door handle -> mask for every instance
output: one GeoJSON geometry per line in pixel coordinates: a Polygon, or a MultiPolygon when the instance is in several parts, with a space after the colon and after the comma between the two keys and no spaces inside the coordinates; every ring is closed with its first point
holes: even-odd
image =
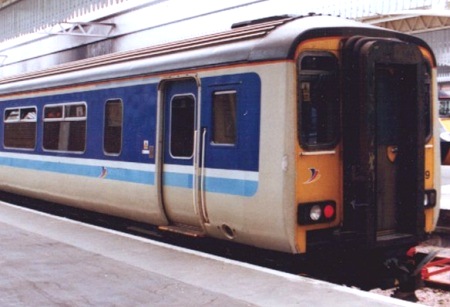
{"type": "Polygon", "coordinates": [[[202,210],[202,212],[205,223],[209,223],[209,220],[206,207],[205,198],[205,160],[206,142],[207,128],[202,128],[201,143],[201,170],[200,175],[201,173],[200,184],[200,198],[202,210]]]}

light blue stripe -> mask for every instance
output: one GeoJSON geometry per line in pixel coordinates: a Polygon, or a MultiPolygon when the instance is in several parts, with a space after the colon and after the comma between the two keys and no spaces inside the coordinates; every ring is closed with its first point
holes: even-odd
{"type": "MultiPolygon", "coordinates": [[[[58,162],[43,161],[13,158],[7,157],[0,157],[0,164],[13,167],[66,174],[97,178],[104,174],[104,168],[101,166],[96,166],[58,162]]],[[[212,177],[205,178],[205,190],[208,192],[235,195],[250,197],[256,194],[258,187],[258,181],[212,177]]],[[[115,180],[142,184],[155,185],[155,172],[151,171],[143,171],[130,169],[107,167],[104,180],[115,180]]],[[[191,189],[193,188],[193,175],[173,172],[165,172],[163,179],[164,185],[191,189]]]]}
{"type": "Polygon", "coordinates": [[[193,175],[189,174],[176,173],[170,172],[165,172],[163,178],[163,184],[169,186],[179,187],[192,189],[193,187],[193,175]]]}
{"type": "MultiPolygon", "coordinates": [[[[45,171],[66,174],[97,178],[101,176],[103,172],[102,166],[93,166],[76,164],[76,165],[68,163],[58,162],[40,161],[2,157],[0,159],[0,164],[14,167],[23,168],[41,171],[45,171]]],[[[107,168],[107,173],[105,178],[109,179],[143,184],[154,185],[154,179],[155,175],[154,172],[115,168],[107,168]]]]}
{"type": "Polygon", "coordinates": [[[254,181],[234,179],[221,178],[211,177],[207,177],[205,180],[205,190],[209,192],[228,194],[245,196],[249,197],[255,195],[257,191],[258,187],[258,182],[254,181]]]}
{"type": "MultiPolygon", "coordinates": [[[[256,194],[258,187],[258,182],[249,180],[232,179],[212,177],[206,177],[205,182],[205,190],[208,192],[226,194],[244,196],[250,197],[256,194]]],[[[164,185],[193,189],[193,175],[189,174],[185,174],[170,172],[164,173],[164,185]]]]}

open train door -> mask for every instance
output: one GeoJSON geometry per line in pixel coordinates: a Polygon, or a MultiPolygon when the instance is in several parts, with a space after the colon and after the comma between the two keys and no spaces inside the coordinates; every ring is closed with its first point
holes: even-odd
{"type": "Polygon", "coordinates": [[[199,86],[196,78],[187,78],[164,80],[160,85],[158,104],[158,116],[159,126],[158,141],[159,145],[157,177],[157,183],[160,202],[170,224],[159,228],[193,236],[203,235],[202,208],[199,203],[199,155],[198,148],[200,147],[199,143],[198,125],[200,108],[199,97],[199,86]]]}
{"type": "Polygon", "coordinates": [[[424,60],[417,46],[392,39],[352,37],[345,42],[343,52],[343,86],[344,90],[343,113],[344,167],[344,212],[345,216],[344,227],[346,231],[358,237],[370,247],[388,245],[397,239],[414,244],[423,233],[424,225],[423,211],[424,191],[424,144],[425,140],[424,99],[424,60]]]}

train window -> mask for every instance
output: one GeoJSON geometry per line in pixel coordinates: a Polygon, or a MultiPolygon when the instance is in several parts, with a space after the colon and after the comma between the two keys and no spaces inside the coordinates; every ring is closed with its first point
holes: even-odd
{"type": "Polygon", "coordinates": [[[331,71],[335,70],[337,65],[336,58],[332,56],[327,56],[307,55],[301,58],[301,69],[303,70],[324,71],[331,71]]]}
{"type": "Polygon", "coordinates": [[[110,154],[120,154],[122,147],[122,137],[123,115],[123,105],[122,101],[118,99],[108,100],[105,105],[104,137],[104,145],[103,143],[105,153],[110,154]]]}
{"type": "Polygon", "coordinates": [[[63,106],[46,106],[44,110],[44,117],[45,119],[62,118],[63,114],[63,106]]]}
{"type": "Polygon", "coordinates": [[[450,116],[450,101],[448,98],[444,98],[446,99],[440,97],[439,100],[439,114],[441,118],[449,118],[450,116]]]}
{"type": "Polygon", "coordinates": [[[21,107],[23,108],[6,109],[4,115],[4,146],[8,148],[30,149],[34,149],[36,144],[36,131],[37,127],[36,116],[37,112],[35,107],[21,107]]]}
{"type": "Polygon", "coordinates": [[[236,120],[237,116],[236,105],[236,91],[225,91],[221,92],[215,92],[213,95],[213,144],[234,145],[236,142],[236,120]]]}
{"type": "Polygon", "coordinates": [[[43,145],[44,149],[48,150],[77,152],[84,152],[86,144],[86,103],[69,103],[71,104],[48,105],[44,106],[44,122],[43,145]]]}
{"type": "Polygon", "coordinates": [[[181,95],[179,96],[174,96],[171,102],[171,119],[170,142],[170,154],[175,157],[187,158],[191,157],[193,153],[194,137],[195,103],[194,96],[190,95],[181,95]]]}
{"type": "Polygon", "coordinates": [[[424,75],[424,112],[423,112],[425,123],[425,132],[426,142],[428,142],[431,137],[432,133],[432,111],[431,100],[432,102],[431,93],[431,67],[430,63],[426,61],[424,67],[425,70],[424,75]]]}
{"type": "Polygon", "coordinates": [[[298,113],[298,129],[299,141],[302,147],[306,149],[324,149],[334,147],[338,139],[339,113],[338,63],[335,56],[331,54],[320,52],[322,53],[307,53],[300,57],[299,62],[298,102],[299,102],[298,113]]]}

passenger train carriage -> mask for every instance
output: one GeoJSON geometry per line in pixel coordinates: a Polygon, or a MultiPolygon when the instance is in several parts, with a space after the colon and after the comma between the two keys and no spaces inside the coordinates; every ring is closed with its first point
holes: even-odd
{"type": "Polygon", "coordinates": [[[450,147],[450,97],[449,92],[441,89],[438,93],[439,107],[440,136],[441,161],[441,165],[450,165],[450,153],[449,155],[450,147]]]}
{"type": "Polygon", "coordinates": [[[435,228],[438,213],[439,161],[438,139],[433,132],[437,116],[434,55],[426,43],[415,37],[329,16],[279,17],[236,24],[229,31],[168,44],[77,61],[0,80],[0,107],[2,118],[0,137],[0,190],[122,217],[158,226],[162,229],[196,236],[203,235],[288,253],[301,254],[325,246],[371,248],[409,248],[435,228]]]}

